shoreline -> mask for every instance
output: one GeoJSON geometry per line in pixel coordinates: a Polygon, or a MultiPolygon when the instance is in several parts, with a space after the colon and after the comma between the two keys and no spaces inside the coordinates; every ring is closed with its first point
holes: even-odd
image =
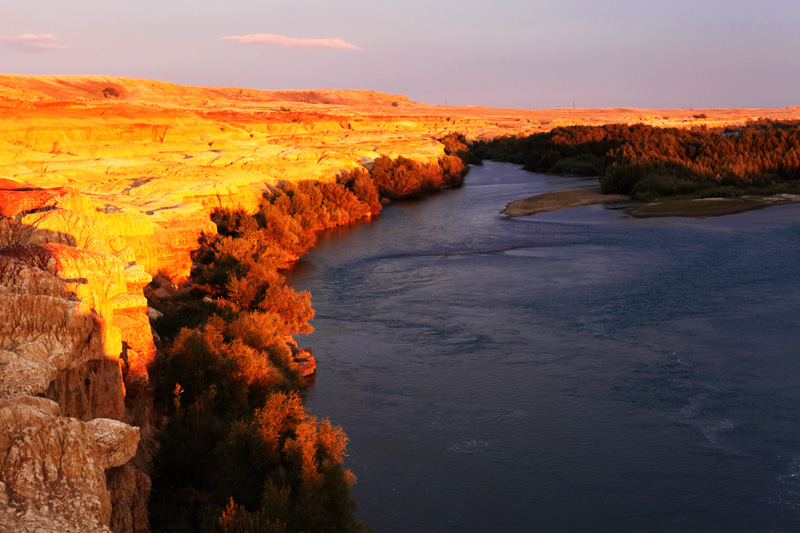
{"type": "MultiPolygon", "coordinates": [[[[682,217],[687,218],[703,218],[729,215],[768,208],[773,206],[800,203],[800,195],[781,195],[765,197],[748,197],[729,199],[716,198],[710,199],[680,200],[644,204],[624,209],[625,214],[635,218],[682,217]],[[701,202],[708,202],[706,207],[701,202]]],[[[499,212],[510,218],[529,216],[576,207],[633,201],[629,196],[616,194],[607,195],[602,193],[599,186],[570,189],[545,193],[510,202],[499,212]]]]}
{"type": "Polygon", "coordinates": [[[626,214],[635,218],[683,217],[684,218],[703,218],[736,214],[782,205],[800,203],[800,195],[778,195],[776,196],[754,197],[745,197],[729,199],[717,198],[667,201],[662,203],[651,203],[625,209],[626,214]],[[712,204],[704,208],[703,201],[712,204]],[[650,210],[641,210],[649,206],[650,210]],[[661,207],[665,207],[662,211],[661,207]]]}
{"type": "Polygon", "coordinates": [[[628,195],[607,195],[602,193],[599,186],[589,187],[570,189],[545,193],[510,202],[505,207],[500,213],[510,218],[533,215],[581,206],[632,201],[628,195]]]}

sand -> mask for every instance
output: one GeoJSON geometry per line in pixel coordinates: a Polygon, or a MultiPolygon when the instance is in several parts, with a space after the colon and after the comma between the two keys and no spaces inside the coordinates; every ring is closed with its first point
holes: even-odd
{"type": "Polygon", "coordinates": [[[623,202],[630,201],[630,197],[625,195],[607,195],[602,193],[600,187],[586,187],[541,194],[510,202],[501,213],[509,217],[527,216],[570,208],[588,205],[623,202]]]}
{"type": "MultiPolygon", "coordinates": [[[[625,209],[625,213],[635,218],[680,217],[702,218],[735,214],[781,205],[800,202],[800,195],[786,195],[765,197],[747,197],[748,203],[742,203],[740,199],[711,199],[683,200],[670,202],[662,209],[651,211],[642,210],[641,208],[658,204],[646,204],[625,209]],[[674,204],[674,209],[669,209],[669,204],[674,204]],[[724,205],[729,201],[731,205],[724,205]]],[[[541,194],[508,203],[501,213],[511,218],[538,214],[587,205],[630,202],[631,198],[625,195],[607,195],[602,193],[600,187],[585,187],[541,194]]]]}

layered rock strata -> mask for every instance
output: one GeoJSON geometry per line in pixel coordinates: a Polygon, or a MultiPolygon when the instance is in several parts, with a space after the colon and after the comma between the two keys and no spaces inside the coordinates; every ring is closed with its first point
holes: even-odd
{"type": "Polygon", "coordinates": [[[129,462],[137,455],[141,426],[148,437],[152,434],[146,411],[126,409],[126,404],[144,399],[149,377],[146,369],[156,352],[147,315],[148,306],[141,289],[152,279],[136,261],[132,250],[97,216],[88,216],[67,208],[90,204],[72,189],[22,190],[5,180],[0,191],[4,217],[0,219],[0,344],[0,458],[0,531],[109,531],[149,531],[146,515],[149,478],[129,462]]]}
{"type": "MultiPolygon", "coordinates": [[[[184,87],[162,82],[98,76],[0,76],[0,400],[0,531],[148,532],[147,501],[150,484],[145,471],[154,442],[148,368],[156,353],[142,289],[155,277],[160,284],[148,288],[154,294],[189,277],[192,253],[202,233],[216,231],[209,214],[218,207],[237,207],[255,211],[262,194],[286,181],[335,179],[337,173],[371,163],[379,155],[403,156],[430,163],[443,155],[443,146],[436,139],[455,131],[474,139],[527,134],[573,124],[638,123],[680,127],[736,125],[753,118],[798,119],[800,108],[777,110],[647,110],[625,109],[530,111],[424,105],[397,95],[348,90],[260,91],[237,88],[184,87]]],[[[305,373],[313,373],[313,359],[294,345],[293,354],[305,373]]]]}
{"type": "Polygon", "coordinates": [[[96,76],[0,76],[0,177],[52,191],[35,196],[40,205],[69,202],[70,188],[79,190],[85,203],[70,210],[92,217],[101,212],[106,225],[134,251],[137,261],[151,276],[161,274],[177,282],[190,275],[190,254],[201,231],[214,231],[207,214],[218,207],[240,207],[254,211],[262,194],[288,180],[332,180],[341,171],[368,165],[379,155],[403,156],[430,163],[443,155],[443,146],[435,140],[453,131],[475,138],[528,134],[572,124],[634,123],[684,127],[741,124],[754,117],[799,118],[800,108],[761,110],[676,110],[586,109],[524,110],[437,106],[415,103],[402,96],[351,90],[263,91],[238,88],[185,87],[158,81],[96,76]]]}
{"type": "Polygon", "coordinates": [[[0,422],[4,430],[0,433],[0,448],[3,452],[0,489],[0,530],[19,532],[83,532],[108,531],[113,512],[112,499],[107,483],[107,471],[124,465],[135,453],[139,438],[138,429],[118,421],[104,418],[97,418],[87,422],[62,416],[58,404],[45,398],[24,395],[0,401],[0,422]]]}

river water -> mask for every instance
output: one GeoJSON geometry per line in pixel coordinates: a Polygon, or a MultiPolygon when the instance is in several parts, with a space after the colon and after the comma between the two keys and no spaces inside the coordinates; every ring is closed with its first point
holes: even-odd
{"type": "Polygon", "coordinates": [[[553,531],[742,532],[800,531],[800,204],[708,219],[632,219],[619,210],[590,206],[510,220],[498,214],[507,202],[541,192],[573,187],[586,181],[527,173],[507,164],[489,163],[472,169],[463,188],[414,202],[392,204],[375,220],[325,234],[289,278],[295,288],[311,290],[316,332],[299,340],[315,350],[319,374],[305,396],[311,412],[343,427],[349,438],[347,465],[359,479],[352,492],[359,504],[358,516],[382,532],[441,531],[553,531]]]}

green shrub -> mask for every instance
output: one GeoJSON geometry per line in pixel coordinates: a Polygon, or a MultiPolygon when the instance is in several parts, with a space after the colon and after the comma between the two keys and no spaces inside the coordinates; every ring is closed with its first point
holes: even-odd
{"type": "Polygon", "coordinates": [[[604,164],[603,159],[593,154],[581,154],[579,155],[558,160],[548,168],[547,172],[558,175],[571,176],[595,176],[599,175],[604,164]]]}
{"type": "Polygon", "coordinates": [[[651,201],[662,197],[691,194],[703,188],[704,182],[678,177],[669,173],[668,171],[654,171],[644,178],[636,182],[629,194],[636,200],[641,201],[651,201]]]}

